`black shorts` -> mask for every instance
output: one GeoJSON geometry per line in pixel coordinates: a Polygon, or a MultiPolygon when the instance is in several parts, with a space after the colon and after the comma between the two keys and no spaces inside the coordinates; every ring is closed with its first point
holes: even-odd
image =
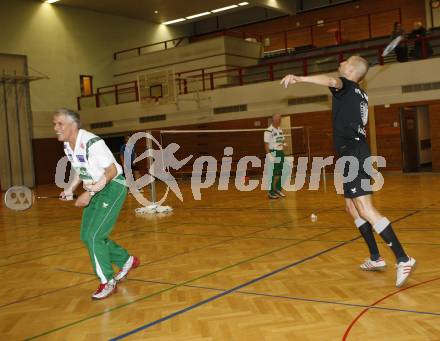
{"type": "MultiPolygon", "coordinates": [[[[371,185],[371,177],[372,171],[371,161],[364,165],[365,160],[371,156],[371,152],[367,143],[363,141],[354,141],[354,143],[339,148],[339,153],[340,157],[347,156],[352,156],[358,159],[359,163],[359,169],[356,176],[352,181],[343,184],[344,196],[346,198],[354,198],[372,194],[371,185]],[[363,180],[368,180],[367,184],[363,180]]],[[[344,168],[343,176],[346,178],[349,172],[349,162],[346,162],[344,168]]]]}

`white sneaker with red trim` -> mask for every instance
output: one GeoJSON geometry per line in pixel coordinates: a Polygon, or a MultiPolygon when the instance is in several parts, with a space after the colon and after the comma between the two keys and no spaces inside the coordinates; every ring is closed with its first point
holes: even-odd
{"type": "Polygon", "coordinates": [[[139,266],[140,264],[140,259],[135,256],[130,256],[128,260],[125,263],[123,267],[114,277],[114,279],[118,282],[119,282],[126,278],[126,277],[131,270],[139,266]]]}
{"type": "Polygon", "coordinates": [[[397,273],[396,286],[399,287],[403,286],[406,282],[410,275],[412,273],[415,268],[416,261],[414,258],[410,257],[409,256],[409,260],[406,262],[401,262],[396,265],[397,271],[397,273]]]}
{"type": "Polygon", "coordinates": [[[92,296],[93,301],[94,300],[99,300],[104,299],[108,297],[117,291],[117,282],[113,279],[104,284],[100,284],[98,288],[92,296]]]}
{"type": "Polygon", "coordinates": [[[386,267],[386,263],[385,261],[381,256],[378,260],[374,261],[369,258],[370,259],[366,259],[364,263],[360,265],[360,268],[365,271],[383,271],[386,267]]]}

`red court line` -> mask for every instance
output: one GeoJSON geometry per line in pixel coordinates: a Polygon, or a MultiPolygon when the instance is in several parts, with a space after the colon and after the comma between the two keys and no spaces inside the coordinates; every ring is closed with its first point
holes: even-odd
{"type": "Polygon", "coordinates": [[[371,305],[363,310],[355,317],[346,330],[343,336],[342,341],[346,341],[349,334],[352,328],[358,321],[367,311],[381,302],[396,294],[415,287],[428,283],[438,280],[440,280],[440,276],[436,278],[432,279],[412,285],[395,291],[387,295],[375,302],[371,305]]]}

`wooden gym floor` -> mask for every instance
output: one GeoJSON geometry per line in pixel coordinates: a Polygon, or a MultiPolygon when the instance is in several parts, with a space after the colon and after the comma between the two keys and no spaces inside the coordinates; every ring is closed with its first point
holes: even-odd
{"type": "MultiPolygon", "coordinates": [[[[128,197],[118,224],[112,236],[132,253],[140,257],[142,265],[131,273],[128,280],[119,285],[117,294],[103,301],[91,301],[90,296],[99,283],[92,273],[87,252],[79,239],[80,209],[53,199],[40,200],[27,212],[15,212],[0,206],[0,340],[101,340],[116,339],[139,340],[404,340],[440,340],[440,176],[435,174],[411,175],[391,174],[386,176],[384,189],[375,195],[375,202],[382,212],[394,222],[394,227],[409,254],[418,260],[418,268],[403,289],[395,289],[394,256],[379,238],[381,252],[388,262],[388,269],[382,273],[371,273],[359,271],[359,265],[367,255],[367,250],[351,220],[343,210],[343,199],[330,190],[326,193],[306,190],[289,194],[286,199],[269,201],[263,191],[250,192],[203,190],[201,202],[191,199],[189,182],[181,182],[184,202],[170,198],[175,210],[172,214],[161,216],[135,216],[134,209],[138,206],[132,196],[128,197]],[[319,215],[316,223],[310,220],[311,212],[319,215]]],[[[55,193],[54,187],[39,187],[39,195],[55,193]]]]}

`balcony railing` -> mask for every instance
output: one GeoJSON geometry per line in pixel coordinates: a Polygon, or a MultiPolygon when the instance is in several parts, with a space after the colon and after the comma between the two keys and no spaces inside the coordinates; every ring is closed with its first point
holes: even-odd
{"type": "MultiPolygon", "coordinates": [[[[396,55],[393,53],[385,57],[381,57],[386,44],[380,44],[368,47],[348,49],[333,52],[319,53],[312,56],[308,56],[290,57],[281,61],[266,63],[264,64],[213,72],[208,72],[203,69],[178,73],[176,78],[178,90],[180,94],[185,94],[197,91],[213,90],[226,87],[237,86],[280,79],[288,73],[306,76],[312,74],[332,72],[336,70],[341,62],[350,56],[355,54],[363,57],[371,64],[378,64],[382,65],[389,63],[396,62],[396,55]]],[[[408,60],[425,59],[431,56],[440,56],[440,35],[439,35],[401,42],[408,48],[408,60]]]]}
{"type": "MultiPolygon", "coordinates": [[[[336,71],[339,63],[354,54],[362,56],[371,64],[384,64],[396,62],[396,55],[392,53],[384,58],[382,54],[386,44],[379,44],[370,47],[345,49],[333,52],[316,53],[312,56],[292,56],[280,61],[245,67],[241,67],[218,71],[210,71],[210,68],[205,68],[176,73],[176,85],[178,94],[182,95],[199,91],[206,91],[235,86],[240,86],[248,84],[275,80],[280,79],[288,73],[300,75],[306,75],[336,71]]],[[[99,107],[129,102],[139,101],[139,94],[137,81],[134,81],[98,88],[95,95],[77,98],[78,109],[85,107],[99,107]]],[[[440,35],[434,35],[414,40],[407,40],[401,43],[408,47],[408,60],[425,59],[434,56],[440,56],[440,35]]]]}
{"type": "Polygon", "coordinates": [[[137,56],[152,52],[164,50],[180,46],[184,44],[219,36],[230,36],[245,39],[251,39],[263,44],[265,53],[277,50],[283,50],[287,52],[292,48],[321,47],[344,43],[349,41],[370,39],[388,34],[392,27],[392,23],[397,22],[401,22],[402,18],[401,8],[392,9],[361,15],[348,17],[287,30],[258,34],[238,29],[229,29],[217,32],[204,34],[197,36],[187,36],[145,45],[115,52],[114,55],[114,60],[137,56]]]}
{"type": "Polygon", "coordinates": [[[265,34],[262,40],[265,52],[271,52],[275,50],[280,50],[286,53],[291,49],[304,49],[318,47],[323,47],[345,43],[382,37],[388,34],[391,30],[393,22],[402,22],[402,16],[400,8],[393,9],[349,17],[331,21],[324,21],[308,26],[298,27],[294,29],[286,30],[265,34]]]}
{"type": "Polygon", "coordinates": [[[78,111],[86,107],[93,107],[97,108],[105,106],[114,105],[131,102],[139,101],[139,95],[137,81],[131,81],[98,88],[95,94],[87,96],[83,96],[77,97],[77,103],[78,111]]]}

